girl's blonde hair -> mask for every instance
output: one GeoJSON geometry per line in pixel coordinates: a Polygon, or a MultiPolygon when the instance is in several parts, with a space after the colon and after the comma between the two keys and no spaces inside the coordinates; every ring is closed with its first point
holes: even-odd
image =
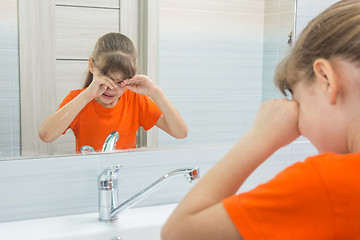
{"type": "MultiPolygon", "coordinates": [[[[136,58],[137,56],[135,47],[131,40],[126,36],[122,34],[113,32],[106,34],[99,39],[96,44],[91,58],[92,58],[94,66],[99,69],[102,75],[106,75],[108,73],[115,73],[120,72],[124,74],[124,78],[129,78],[133,77],[136,73],[137,69],[136,64],[136,58]]],[[[82,88],[88,87],[91,83],[93,79],[93,75],[89,70],[82,88]]]]}
{"type": "Polygon", "coordinates": [[[334,4],[319,15],[310,22],[301,34],[290,54],[282,60],[278,66],[275,75],[275,84],[286,96],[286,90],[292,92],[292,89],[297,82],[302,81],[313,82],[314,76],[313,65],[316,59],[322,58],[329,60],[334,57],[339,57],[360,65],[360,0],[344,0],[334,4]]]}

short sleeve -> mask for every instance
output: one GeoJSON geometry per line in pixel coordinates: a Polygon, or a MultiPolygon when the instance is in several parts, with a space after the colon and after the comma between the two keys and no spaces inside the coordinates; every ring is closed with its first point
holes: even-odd
{"type": "Polygon", "coordinates": [[[275,178],[264,184],[260,185],[251,191],[227,198],[223,200],[223,204],[230,218],[244,239],[330,239],[332,235],[328,228],[333,225],[333,219],[330,199],[320,175],[316,171],[310,163],[303,162],[294,164],[278,174],[275,178]]]}
{"type": "Polygon", "coordinates": [[[139,106],[139,118],[140,126],[142,126],[146,131],[152,128],[157,122],[162,113],[158,107],[153,100],[148,97],[144,95],[138,95],[139,99],[139,102],[138,100],[139,106]]]}

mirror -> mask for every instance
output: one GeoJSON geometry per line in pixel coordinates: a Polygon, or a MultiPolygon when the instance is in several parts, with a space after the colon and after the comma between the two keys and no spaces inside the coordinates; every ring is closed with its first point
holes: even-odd
{"type": "MultiPolygon", "coordinates": [[[[189,127],[189,136],[183,140],[176,140],[161,131],[155,134],[157,148],[174,147],[192,147],[202,145],[231,145],[250,127],[261,102],[270,98],[280,96],[272,82],[275,66],[290,48],[288,36],[294,29],[295,0],[279,1],[224,1],[204,0],[200,1],[180,0],[139,1],[121,0],[121,9],[118,1],[100,1],[56,0],[44,2],[37,0],[8,0],[9,9],[10,14],[1,14],[8,18],[1,22],[9,23],[9,28],[2,40],[7,39],[10,44],[3,45],[10,54],[1,54],[2,58],[6,56],[11,56],[2,60],[11,71],[0,77],[1,82],[12,91],[5,91],[0,102],[2,129],[0,145],[0,158],[15,158],[31,156],[72,154],[71,150],[74,146],[72,133],[61,136],[53,145],[35,142],[39,126],[46,116],[55,111],[62,100],[70,90],[80,88],[83,81],[88,58],[96,41],[103,33],[120,29],[132,39],[137,47],[140,59],[144,53],[143,41],[136,33],[156,29],[159,36],[147,35],[148,47],[155,40],[158,50],[158,65],[151,67],[158,70],[156,81],[180,112],[189,127]],[[143,30],[143,15],[139,14],[144,8],[148,10],[149,22],[148,29],[143,30]],[[23,40],[25,35],[29,39],[40,38],[42,42],[31,45],[23,40]],[[29,60],[20,65],[21,70],[19,75],[19,58],[29,60]],[[54,21],[43,21],[41,17],[47,17],[54,21]],[[90,36],[86,30],[84,25],[90,26],[90,36]],[[110,22],[99,24],[100,18],[110,22]],[[20,33],[19,45],[17,45],[18,34],[17,27],[20,33]],[[19,24],[17,22],[19,6],[19,24]],[[33,23],[38,20],[39,26],[33,23]],[[27,73],[23,75],[23,67],[27,73]],[[33,17],[36,11],[37,18],[33,17]]],[[[148,64],[155,64],[149,59],[148,64]]]]}

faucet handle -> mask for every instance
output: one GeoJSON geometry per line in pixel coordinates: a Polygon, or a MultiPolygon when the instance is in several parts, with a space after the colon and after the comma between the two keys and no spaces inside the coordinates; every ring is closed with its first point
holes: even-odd
{"type": "Polygon", "coordinates": [[[104,190],[112,190],[117,184],[117,173],[120,169],[123,166],[118,165],[114,165],[114,166],[106,168],[98,177],[98,179],[99,189],[104,190]]]}
{"type": "Polygon", "coordinates": [[[81,147],[80,150],[82,154],[85,154],[95,152],[94,148],[90,146],[86,145],[85,145],[81,147]]]}

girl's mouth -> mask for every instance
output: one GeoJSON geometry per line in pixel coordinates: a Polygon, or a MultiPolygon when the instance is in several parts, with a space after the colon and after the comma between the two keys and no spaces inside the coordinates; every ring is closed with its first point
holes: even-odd
{"type": "Polygon", "coordinates": [[[110,98],[115,97],[112,95],[108,95],[110,94],[103,93],[103,96],[110,98]]]}

